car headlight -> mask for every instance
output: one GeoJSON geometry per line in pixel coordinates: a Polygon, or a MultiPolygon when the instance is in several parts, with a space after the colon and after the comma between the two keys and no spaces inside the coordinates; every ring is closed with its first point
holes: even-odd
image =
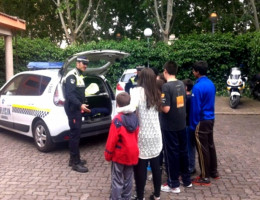
{"type": "Polygon", "coordinates": [[[238,83],[238,81],[237,80],[233,80],[230,82],[234,85],[238,83]]]}

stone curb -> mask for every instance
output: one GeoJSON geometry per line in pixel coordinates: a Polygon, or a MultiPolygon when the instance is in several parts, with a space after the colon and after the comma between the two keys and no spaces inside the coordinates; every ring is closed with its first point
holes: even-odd
{"type": "Polygon", "coordinates": [[[249,112],[243,113],[239,112],[235,113],[225,112],[215,112],[215,115],[260,115],[260,112],[256,113],[258,112],[249,112]]]}

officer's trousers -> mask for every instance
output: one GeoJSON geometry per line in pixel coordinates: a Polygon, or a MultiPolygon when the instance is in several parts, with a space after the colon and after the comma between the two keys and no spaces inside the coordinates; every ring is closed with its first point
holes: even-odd
{"type": "Polygon", "coordinates": [[[69,112],[67,111],[68,120],[69,120],[70,131],[69,140],[70,158],[73,162],[74,164],[78,164],[80,161],[80,157],[79,146],[81,130],[82,120],[82,115],[80,111],[69,112]]]}

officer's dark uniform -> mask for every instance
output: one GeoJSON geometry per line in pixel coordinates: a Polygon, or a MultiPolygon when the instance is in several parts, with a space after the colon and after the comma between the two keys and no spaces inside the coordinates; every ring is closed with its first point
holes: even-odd
{"type": "Polygon", "coordinates": [[[137,85],[138,75],[135,76],[130,78],[128,82],[127,82],[125,86],[125,90],[129,95],[130,93],[130,89],[136,87],[137,85]]]}
{"type": "Polygon", "coordinates": [[[70,152],[70,161],[69,165],[72,165],[72,168],[77,171],[82,172],[88,172],[87,168],[82,165],[86,163],[86,161],[80,159],[79,145],[82,121],[81,105],[84,104],[85,96],[85,84],[83,78],[84,78],[81,71],[79,69],[75,68],[68,73],[65,79],[65,84],[64,82],[65,90],[65,104],[64,108],[69,120],[70,132],[69,146],[70,152]]]}
{"type": "MultiPolygon", "coordinates": [[[[137,85],[138,78],[138,74],[135,76],[131,77],[127,83],[126,83],[125,87],[125,91],[129,94],[130,94],[130,89],[136,87],[137,85]]],[[[138,66],[136,67],[137,71],[141,72],[140,71],[145,68],[143,67],[145,66],[138,66]]]]}

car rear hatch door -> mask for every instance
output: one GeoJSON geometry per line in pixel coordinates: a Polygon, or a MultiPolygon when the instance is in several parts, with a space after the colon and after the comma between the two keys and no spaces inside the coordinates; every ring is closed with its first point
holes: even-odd
{"type": "Polygon", "coordinates": [[[86,57],[89,61],[88,67],[84,74],[89,75],[105,75],[112,64],[120,60],[129,56],[129,54],[128,53],[116,50],[93,50],[89,51],[82,52],[75,54],[65,62],[61,70],[61,73],[63,76],[67,74],[67,72],[76,67],[76,60],[78,56],[86,56],[86,57]]]}

